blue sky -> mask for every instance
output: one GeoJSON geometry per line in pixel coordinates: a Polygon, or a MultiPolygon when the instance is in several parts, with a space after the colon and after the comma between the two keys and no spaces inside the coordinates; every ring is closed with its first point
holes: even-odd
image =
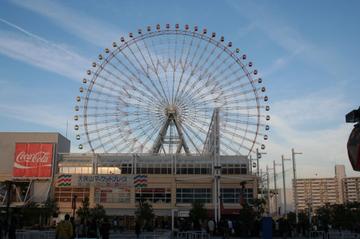
{"type": "Polygon", "coordinates": [[[335,164],[345,164],[348,175],[360,175],[352,171],[346,155],[346,142],[352,126],[344,123],[344,115],[352,109],[359,107],[360,80],[357,71],[360,67],[360,28],[359,1],[307,1],[123,1],[32,1],[13,0],[0,2],[0,131],[58,131],[66,135],[66,122],[69,121],[69,137],[73,140],[73,109],[80,84],[85,71],[100,52],[127,33],[150,25],[171,23],[197,25],[222,35],[247,54],[261,74],[268,91],[271,108],[271,131],[266,155],[260,164],[271,165],[273,160],[280,162],[281,153],[289,158],[291,146],[304,154],[298,157],[298,166],[299,176],[315,177],[315,174],[322,176],[333,176],[335,164]]]}

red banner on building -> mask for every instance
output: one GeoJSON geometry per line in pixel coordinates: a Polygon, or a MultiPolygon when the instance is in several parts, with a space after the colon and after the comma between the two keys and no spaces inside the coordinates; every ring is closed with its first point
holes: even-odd
{"type": "Polygon", "coordinates": [[[51,177],[52,170],[53,150],[53,144],[28,143],[16,143],[14,163],[13,172],[13,177],[21,177],[42,178],[51,177]]]}

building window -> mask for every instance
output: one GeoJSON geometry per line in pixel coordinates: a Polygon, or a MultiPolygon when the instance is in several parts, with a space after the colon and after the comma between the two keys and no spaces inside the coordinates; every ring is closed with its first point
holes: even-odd
{"type": "Polygon", "coordinates": [[[172,171],[171,164],[148,164],[140,163],[142,164],[137,164],[137,168],[136,172],[142,174],[172,174],[172,171]]]}
{"type": "Polygon", "coordinates": [[[144,189],[139,189],[135,194],[135,199],[138,203],[140,200],[147,201],[148,201],[152,203],[170,203],[171,201],[171,189],[167,188],[142,188],[144,189]]]}
{"type": "Polygon", "coordinates": [[[119,167],[121,168],[121,173],[124,174],[131,174],[132,172],[132,164],[123,164],[119,167]]]}
{"type": "Polygon", "coordinates": [[[99,167],[97,168],[98,174],[122,174],[121,169],[117,167],[99,167]]]}
{"type": "Polygon", "coordinates": [[[56,187],[55,190],[55,199],[57,202],[66,203],[71,203],[74,196],[76,196],[77,200],[76,201],[80,203],[87,197],[88,199],[89,197],[90,189],[88,188],[84,188],[64,187],[56,187]]]}
{"type": "Polygon", "coordinates": [[[184,175],[193,174],[199,174],[197,175],[204,174],[211,174],[212,165],[210,164],[189,164],[184,163],[180,164],[177,164],[176,167],[176,174],[186,174],[184,175]]]}
{"type": "Polygon", "coordinates": [[[62,174],[92,174],[92,169],[94,169],[90,166],[63,166],[59,165],[59,173],[62,174]]]}
{"type": "Polygon", "coordinates": [[[101,203],[129,203],[130,201],[130,189],[116,188],[96,188],[95,193],[95,199],[96,203],[100,204],[101,203]]]}
{"type": "Polygon", "coordinates": [[[177,188],[176,191],[176,203],[192,203],[196,201],[198,201],[204,203],[211,203],[212,201],[212,197],[211,188],[177,188]]]}
{"type": "Polygon", "coordinates": [[[247,174],[248,171],[247,164],[222,164],[222,170],[221,168],[222,174],[234,175],[243,174],[247,174]]]}
{"type": "MultiPolygon", "coordinates": [[[[223,203],[233,203],[235,204],[240,203],[241,193],[242,189],[240,188],[221,188],[221,195],[223,203]]],[[[251,188],[245,188],[244,191],[243,197],[246,202],[248,203],[252,203],[253,199],[253,189],[251,188]]]]}

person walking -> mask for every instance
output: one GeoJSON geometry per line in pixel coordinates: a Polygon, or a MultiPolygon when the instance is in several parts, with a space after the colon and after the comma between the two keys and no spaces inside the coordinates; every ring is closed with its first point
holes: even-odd
{"type": "Polygon", "coordinates": [[[211,218],[208,222],[208,227],[210,235],[213,236],[214,234],[215,224],[213,220],[211,218]]]}
{"type": "Polygon", "coordinates": [[[3,223],[1,219],[0,220],[0,239],[4,238],[3,237],[3,223]]]}
{"type": "Polygon", "coordinates": [[[109,239],[110,232],[110,228],[111,226],[107,218],[106,217],[101,225],[100,230],[100,234],[102,238],[103,239],[109,239]]]}
{"type": "Polygon", "coordinates": [[[87,228],[88,229],[87,232],[87,237],[92,238],[98,238],[98,226],[97,222],[95,218],[93,218],[87,228]]]}
{"type": "Polygon", "coordinates": [[[16,239],[16,223],[17,225],[15,218],[13,218],[15,217],[11,218],[10,224],[8,230],[8,239],[16,239]]]}
{"type": "Polygon", "coordinates": [[[71,239],[73,235],[73,227],[70,221],[70,217],[69,214],[66,214],[64,220],[60,221],[56,228],[56,239],[71,239]]]}
{"type": "Polygon", "coordinates": [[[135,227],[135,231],[137,238],[139,238],[141,231],[141,226],[139,221],[137,220],[136,219],[135,227]]]}

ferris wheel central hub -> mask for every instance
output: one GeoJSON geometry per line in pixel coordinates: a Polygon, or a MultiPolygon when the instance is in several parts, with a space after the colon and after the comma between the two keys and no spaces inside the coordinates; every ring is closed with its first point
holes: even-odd
{"type": "Polygon", "coordinates": [[[177,107],[174,105],[169,105],[169,106],[165,108],[165,115],[168,117],[172,116],[176,116],[177,114],[177,107]]]}

